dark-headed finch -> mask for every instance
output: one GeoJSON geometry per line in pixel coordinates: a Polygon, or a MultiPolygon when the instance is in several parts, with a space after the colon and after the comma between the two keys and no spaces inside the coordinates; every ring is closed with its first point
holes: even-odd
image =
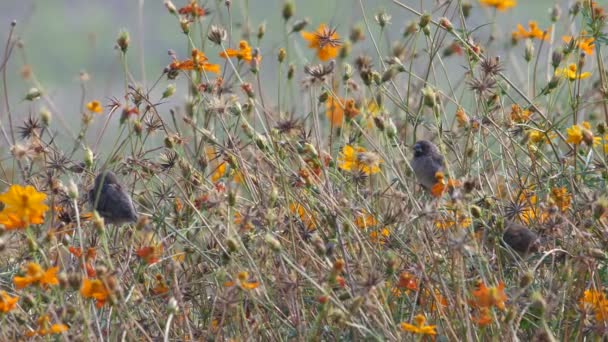
{"type": "Polygon", "coordinates": [[[104,218],[104,222],[117,225],[133,222],[137,222],[138,216],[131,198],[120,183],[116,175],[111,171],[106,171],[98,174],[94,182],[94,187],[89,191],[88,196],[89,202],[94,209],[98,212],[100,216],[104,218]]]}
{"type": "Polygon", "coordinates": [[[411,165],[418,181],[426,190],[430,191],[437,181],[436,177],[436,173],[444,170],[444,158],[439,152],[439,150],[437,146],[431,142],[426,140],[419,140],[414,146],[414,156],[411,161],[411,165]]]}

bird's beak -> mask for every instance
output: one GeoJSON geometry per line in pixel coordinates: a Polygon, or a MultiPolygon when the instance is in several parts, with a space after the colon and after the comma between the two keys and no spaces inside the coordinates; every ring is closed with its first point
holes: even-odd
{"type": "Polygon", "coordinates": [[[415,144],[413,149],[415,149],[413,150],[417,153],[422,153],[422,146],[419,144],[415,144]]]}

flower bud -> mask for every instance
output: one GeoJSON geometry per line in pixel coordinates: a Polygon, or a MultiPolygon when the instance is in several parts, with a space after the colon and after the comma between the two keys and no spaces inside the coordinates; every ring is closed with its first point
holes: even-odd
{"type": "Polygon", "coordinates": [[[281,249],[281,244],[272,234],[268,233],[265,236],[265,241],[271,249],[272,250],[275,252],[279,252],[281,249]]]}
{"type": "Polygon", "coordinates": [[[26,95],[25,99],[29,101],[32,101],[40,98],[42,94],[42,92],[37,88],[34,87],[29,89],[27,94],[26,95]]]}
{"type": "Polygon", "coordinates": [[[286,1],[283,7],[282,14],[284,20],[286,21],[290,19],[294,14],[295,10],[295,7],[292,1],[286,1]]]}
{"type": "Polygon", "coordinates": [[[78,188],[77,186],[72,179],[70,179],[67,190],[68,190],[67,193],[69,197],[69,198],[73,200],[78,198],[78,188]]]}
{"type": "Polygon", "coordinates": [[[170,13],[175,15],[177,13],[177,9],[173,3],[169,0],[165,0],[164,3],[165,6],[169,12],[170,13]]]}
{"type": "Polygon", "coordinates": [[[129,46],[130,40],[129,34],[126,30],[122,30],[119,34],[118,38],[117,39],[117,44],[123,53],[127,53],[126,52],[129,46]]]}
{"type": "Polygon", "coordinates": [[[421,29],[427,27],[431,20],[431,15],[427,13],[424,13],[420,18],[418,25],[421,29]]]}
{"type": "Polygon", "coordinates": [[[52,113],[46,107],[42,107],[40,110],[40,118],[43,125],[47,127],[49,126],[52,118],[52,113]]]}
{"type": "Polygon", "coordinates": [[[176,87],[175,84],[169,84],[166,88],[162,95],[162,99],[168,98],[172,96],[175,92],[176,91],[176,87]]]}
{"type": "Polygon", "coordinates": [[[427,106],[432,108],[436,106],[437,102],[437,97],[436,92],[428,85],[422,89],[423,99],[424,104],[427,106]]]}
{"type": "Polygon", "coordinates": [[[285,49],[284,48],[280,48],[278,54],[278,62],[281,63],[285,60],[287,54],[285,49]]]}

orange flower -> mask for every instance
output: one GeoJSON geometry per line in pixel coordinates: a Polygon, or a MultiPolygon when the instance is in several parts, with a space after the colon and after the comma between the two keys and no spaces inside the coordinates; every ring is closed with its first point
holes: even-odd
{"type": "Polygon", "coordinates": [[[44,288],[48,287],[50,285],[57,285],[59,282],[56,275],[60,267],[52,267],[45,271],[39,264],[35,263],[29,263],[26,267],[26,275],[23,277],[19,276],[15,276],[13,280],[14,284],[17,289],[21,289],[33,284],[38,285],[44,288]]]}
{"type": "Polygon", "coordinates": [[[39,336],[43,336],[55,334],[60,334],[64,332],[68,331],[69,327],[64,324],[50,324],[50,319],[48,315],[43,315],[38,320],[38,330],[26,332],[26,336],[30,337],[39,336]]]}
{"type": "Polygon", "coordinates": [[[335,58],[338,55],[339,49],[342,44],[340,38],[335,29],[331,29],[324,24],[321,24],[316,32],[308,32],[302,31],[301,34],[304,39],[309,43],[308,47],[317,50],[317,55],[320,60],[325,61],[335,58]]]}
{"type": "Polygon", "coordinates": [[[0,291],[0,312],[7,313],[15,308],[17,303],[19,299],[19,297],[12,297],[8,295],[6,291],[0,291]]]}
{"type": "Polygon", "coordinates": [[[332,127],[338,127],[342,125],[344,116],[345,100],[334,96],[330,96],[326,103],[326,115],[330,122],[332,127]]]}
{"type": "Polygon", "coordinates": [[[358,115],[360,114],[360,110],[356,107],[356,102],[352,99],[348,99],[345,103],[344,113],[348,119],[352,119],[358,115]]]}
{"type": "Polygon", "coordinates": [[[508,299],[504,291],[505,286],[503,282],[499,282],[497,286],[488,288],[482,281],[478,286],[477,290],[473,290],[472,294],[474,298],[471,303],[473,307],[480,308],[490,308],[494,306],[501,310],[505,310],[505,301],[508,299]]]}
{"type": "Polygon", "coordinates": [[[248,272],[244,271],[237,273],[237,279],[236,283],[233,281],[229,281],[224,283],[224,286],[227,287],[237,286],[242,289],[247,291],[252,290],[258,287],[259,287],[260,283],[256,281],[249,281],[249,276],[248,272]]]}
{"type": "Polygon", "coordinates": [[[415,324],[405,323],[400,323],[400,327],[403,331],[410,332],[415,334],[428,335],[436,335],[436,325],[425,325],[426,319],[424,315],[420,314],[415,316],[414,321],[415,319],[415,324]]]}
{"type": "Polygon", "coordinates": [[[191,16],[193,18],[201,17],[205,16],[208,12],[207,10],[199,6],[197,0],[191,0],[189,4],[179,9],[178,12],[179,14],[191,16]]]}
{"type": "Polygon", "coordinates": [[[550,30],[544,31],[540,29],[535,21],[530,21],[528,24],[529,28],[529,32],[520,24],[517,25],[517,30],[512,32],[512,36],[516,39],[524,39],[528,38],[532,39],[537,38],[535,39],[547,40],[549,37],[548,32],[549,34],[550,30]]]}
{"type": "Polygon", "coordinates": [[[94,101],[89,102],[86,104],[86,108],[91,112],[100,114],[101,112],[102,114],[103,109],[100,102],[96,100],[92,100],[94,101]]]}
{"type": "Polygon", "coordinates": [[[440,197],[448,190],[452,190],[462,185],[460,181],[453,179],[449,179],[446,181],[443,173],[439,171],[435,176],[437,181],[431,189],[431,194],[435,197],[440,197]]]}
{"type": "Polygon", "coordinates": [[[375,217],[366,211],[362,211],[362,212],[357,214],[354,222],[357,227],[361,229],[365,229],[371,227],[372,227],[378,224],[378,222],[375,217]]]}
{"type": "Polygon", "coordinates": [[[470,119],[468,115],[467,115],[462,107],[458,107],[458,108],[455,114],[457,122],[458,122],[458,127],[465,127],[469,125],[470,119]]]}
{"type": "MultiPolygon", "coordinates": [[[[585,37],[586,33],[585,31],[582,31],[579,38],[578,37],[575,41],[576,46],[582,51],[589,55],[593,54],[595,46],[594,43],[595,38],[591,37],[585,37]]],[[[573,40],[573,36],[563,36],[562,39],[565,43],[569,43],[573,40]]]]}
{"type": "Polygon", "coordinates": [[[204,54],[204,53],[196,49],[192,49],[192,59],[182,61],[176,60],[171,63],[169,67],[172,70],[191,70],[212,72],[216,74],[220,72],[220,66],[217,64],[212,64],[208,62],[208,58],[204,54]]]}
{"type": "Polygon", "coordinates": [[[505,11],[517,5],[517,1],[515,0],[480,0],[480,3],[485,6],[488,6],[493,7],[500,11],[505,11]]]}
{"type": "Polygon", "coordinates": [[[418,287],[417,280],[415,276],[408,272],[402,272],[399,277],[399,282],[398,280],[397,286],[400,288],[405,288],[413,291],[417,291],[418,287]]]}
{"type": "Polygon", "coordinates": [[[580,306],[584,309],[588,307],[594,312],[596,320],[599,322],[604,322],[608,321],[608,301],[605,294],[602,290],[589,289],[589,290],[584,291],[583,297],[579,299],[580,306]]]}
{"type": "Polygon", "coordinates": [[[252,49],[249,45],[247,41],[241,40],[239,43],[239,50],[232,49],[228,49],[224,52],[220,52],[219,56],[223,58],[227,58],[236,57],[241,60],[248,62],[252,61],[252,49]]]}
{"type": "Polygon", "coordinates": [[[290,212],[298,215],[300,219],[307,229],[311,230],[315,230],[317,227],[317,221],[313,215],[302,205],[294,202],[289,205],[290,212]]]}
{"type": "Polygon", "coordinates": [[[82,286],[80,290],[81,295],[85,298],[90,298],[96,300],[96,307],[101,308],[105,303],[108,299],[110,295],[110,291],[106,285],[102,280],[98,279],[84,279],[82,286]]]}
{"type": "Polygon", "coordinates": [[[531,111],[526,109],[526,110],[522,109],[518,104],[512,104],[511,111],[510,115],[512,120],[518,123],[523,123],[528,121],[530,116],[531,116],[531,111]]]}
{"type": "Polygon", "coordinates": [[[4,193],[0,194],[0,201],[5,206],[0,213],[0,224],[9,230],[14,229],[24,228],[31,224],[42,224],[44,221],[44,214],[50,208],[43,203],[46,199],[46,194],[39,192],[31,185],[23,186],[14,184],[4,193]]]}
{"type": "Polygon", "coordinates": [[[550,198],[550,202],[554,204],[558,207],[561,212],[566,212],[570,208],[572,196],[565,187],[555,188],[551,189],[550,198]]]}
{"type": "Polygon", "coordinates": [[[157,274],[156,276],[156,280],[157,284],[151,289],[151,292],[156,295],[163,295],[169,292],[169,288],[164,280],[162,275],[161,274],[157,274]]]}
{"type": "Polygon", "coordinates": [[[369,233],[369,238],[372,243],[376,243],[382,245],[386,244],[390,235],[391,234],[389,229],[385,227],[379,230],[374,230],[369,233]]]}
{"type": "Polygon", "coordinates": [[[135,252],[146,264],[150,265],[158,262],[160,257],[162,256],[163,248],[162,244],[152,245],[143,247],[139,249],[135,252]]]}

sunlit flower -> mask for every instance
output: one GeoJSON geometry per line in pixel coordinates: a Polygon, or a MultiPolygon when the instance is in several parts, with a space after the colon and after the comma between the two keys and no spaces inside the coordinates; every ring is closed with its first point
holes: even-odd
{"type": "Polygon", "coordinates": [[[436,335],[436,325],[425,325],[426,320],[425,315],[419,314],[414,317],[415,324],[406,323],[404,322],[400,323],[400,327],[404,332],[410,332],[415,334],[428,335],[436,335]]]}
{"type": "Polygon", "coordinates": [[[510,116],[512,121],[519,123],[523,123],[528,121],[532,113],[531,111],[526,109],[522,109],[518,104],[513,104],[512,103],[510,116]]]}
{"type": "Polygon", "coordinates": [[[321,24],[316,32],[308,32],[302,31],[301,34],[304,39],[309,43],[308,47],[317,50],[317,55],[320,60],[325,61],[335,58],[338,54],[340,47],[342,44],[340,38],[335,29],[330,28],[324,24],[321,24]]]}
{"type": "Polygon", "coordinates": [[[353,172],[362,172],[368,175],[374,174],[380,172],[380,165],[382,161],[374,152],[368,152],[365,148],[358,146],[345,145],[342,149],[337,161],[338,163],[338,167],[343,170],[353,172]]]}
{"type": "Polygon", "coordinates": [[[96,307],[101,309],[110,296],[110,292],[103,280],[97,279],[91,279],[85,278],[83,281],[82,286],[80,290],[81,295],[85,298],[90,298],[96,300],[96,307]]]}
{"type": "MultiPolygon", "coordinates": [[[[593,54],[595,46],[594,44],[595,38],[591,37],[585,37],[586,33],[585,31],[581,31],[580,37],[575,40],[575,43],[579,49],[589,55],[593,54]]],[[[573,37],[571,36],[563,36],[562,39],[565,43],[569,43],[572,41],[573,37]]]]}
{"type": "Polygon", "coordinates": [[[572,196],[565,187],[560,187],[558,188],[552,188],[550,195],[550,200],[553,204],[557,206],[561,212],[566,212],[570,208],[572,196]]]}
{"type": "Polygon", "coordinates": [[[102,113],[103,109],[101,104],[99,101],[95,100],[91,101],[86,104],[86,108],[91,112],[96,113],[102,113]]]}
{"type": "Polygon", "coordinates": [[[45,271],[39,264],[35,263],[28,263],[26,267],[26,273],[24,277],[19,276],[15,276],[13,280],[14,284],[17,289],[21,289],[26,287],[30,285],[38,285],[44,288],[48,287],[50,285],[57,285],[59,282],[57,278],[57,272],[59,271],[59,267],[52,267],[45,271]]]}
{"type": "Polygon", "coordinates": [[[242,289],[247,291],[255,289],[259,287],[260,283],[256,281],[250,281],[249,278],[249,273],[245,271],[242,271],[237,274],[236,278],[236,282],[234,281],[229,281],[224,283],[225,288],[226,287],[230,287],[237,286],[242,289]]]}
{"type": "Polygon", "coordinates": [[[529,30],[527,30],[520,24],[517,25],[517,30],[512,32],[512,36],[516,39],[535,39],[533,38],[546,40],[549,38],[548,34],[550,30],[544,31],[540,29],[535,21],[528,22],[529,30]]]}
{"type": "Polygon", "coordinates": [[[472,292],[473,298],[471,305],[477,308],[488,308],[495,307],[501,310],[505,310],[505,302],[507,301],[507,297],[504,291],[505,287],[504,282],[499,282],[497,286],[492,287],[488,288],[483,282],[480,282],[477,289],[472,292]]]}
{"type": "Polygon", "coordinates": [[[563,77],[567,77],[570,81],[573,81],[577,79],[583,79],[587,78],[591,76],[591,72],[582,72],[582,73],[577,70],[577,64],[575,63],[570,63],[567,67],[558,69],[556,69],[555,74],[557,76],[563,77]]]}
{"type": "Polygon", "coordinates": [[[237,57],[239,59],[248,62],[252,61],[252,49],[249,45],[247,41],[241,40],[239,43],[239,50],[233,49],[228,49],[224,52],[220,52],[220,57],[225,58],[237,57]]]}
{"type": "Polygon", "coordinates": [[[515,0],[480,0],[480,3],[485,6],[493,7],[500,11],[505,11],[517,5],[517,1],[515,0]]]}
{"type": "Polygon", "coordinates": [[[24,228],[30,224],[42,224],[44,221],[44,214],[50,208],[44,202],[46,198],[46,194],[39,192],[31,185],[24,186],[18,185],[12,185],[6,192],[0,195],[0,202],[4,203],[4,207],[0,213],[0,223],[7,229],[13,229],[24,228]]]}
{"type": "Polygon", "coordinates": [[[216,74],[220,72],[220,66],[217,64],[212,64],[208,62],[208,58],[204,54],[204,53],[196,49],[192,49],[192,58],[183,61],[175,60],[170,64],[169,68],[172,70],[191,70],[212,72],[216,74]]]}
{"type": "Polygon", "coordinates": [[[571,143],[575,145],[579,145],[583,142],[589,146],[594,146],[599,145],[601,141],[601,137],[595,137],[591,130],[589,122],[585,121],[580,124],[576,124],[566,129],[567,134],[567,138],[566,142],[571,143]]]}
{"type": "Polygon", "coordinates": [[[28,337],[39,336],[43,336],[56,334],[60,334],[64,332],[68,331],[69,327],[67,325],[59,323],[51,324],[50,319],[48,315],[42,315],[38,320],[38,330],[31,330],[25,333],[28,337]]]}
{"type": "Polygon", "coordinates": [[[608,321],[608,300],[603,290],[590,289],[585,291],[583,295],[579,300],[580,305],[584,310],[587,306],[594,313],[595,319],[599,322],[604,322],[608,321]]]}
{"type": "Polygon", "coordinates": [[[535,144],[539,144],[543,143],[548,144],[552,141],[550,140],[554,138],[557,136],[555,132],[548,132],[546,133],[542,131],[534,129],[531,129],[526,131],[527,136],[529,140],[529,143],[535,144]]]}
{"type": "Polygon", "coordinates": [[[0,312],[5,313],[7,313],[15,308],[17,303],[19,299],[19,297],[12,297],[5,291],[0,291],[0,312]]]}

